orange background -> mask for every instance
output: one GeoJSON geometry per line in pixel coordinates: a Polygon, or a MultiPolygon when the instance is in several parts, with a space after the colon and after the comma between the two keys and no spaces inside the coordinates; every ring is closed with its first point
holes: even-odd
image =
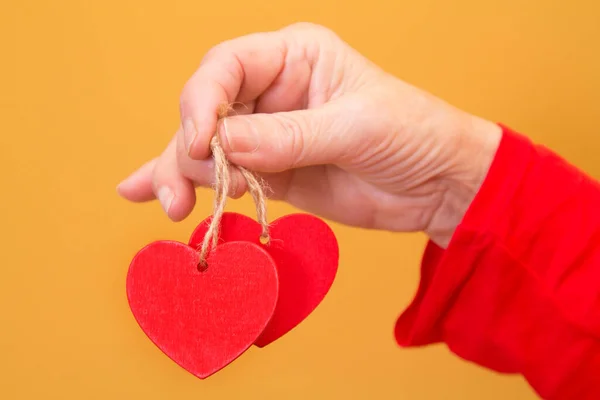
{"type": "MultiPolygon", "coordinates": [[[[178,98],[181,87],[209,48],[220,41],[254,31],[274,29],[301,20],[325,24],[389,71],[472,112],[507,124],[552,147],[596,177],[600,176],[600,134],[600,5],[597,1],[517,0],[494,1],[466,0],[377,0],[229,1],[55,0],[3,1],[0,9],[0,170],[2,174],[2,274],[0,281],[0,399],[460,399],[534,399],[534,393],[520,377],[501,376],[460,360],[442,346],[406,350],[398,348],[392,338],[393,323],[416,289],[420,256],[425,239],[422,235],[364,231],[332,224],[342,248],[340,272],[332,291],[318,310],[296,330],[263,350],[252,349],[229,367],[203,382],[177,367],[145,338],[128,310],[124,286],[129,260],[140,247],[154,239],[167,238],[185,241],[196,224],[211,212],[211,192],[202,190],[193,216],[179,224],[169,222],[156,203],[134,206],[117,197],[114,186],[133,169],[162,150],[178,125],[178,98]]],[[[228,209],[253,215],[250,200],[230,201],[228,209]]],[[[270,204],[271,219],[293,211],[283,204],[270,204]]]]}

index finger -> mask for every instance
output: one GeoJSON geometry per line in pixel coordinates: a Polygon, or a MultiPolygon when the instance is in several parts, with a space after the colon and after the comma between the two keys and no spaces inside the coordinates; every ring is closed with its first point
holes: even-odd
{"type": "Polygon", "coordinates": [[[184,139],[183,143],[189,156],[194,159],[204,159],[210,155],[209,143],[216,130],[218,118],[217,111],[220,105],[237,101],[242,103],[254,100],[270,86],[284,67],[287,51],[285,39],[278,31],[252,34],[224,42],[209,51],[198,69],[185,85],[180,98],[180,108],[184,139]]]}

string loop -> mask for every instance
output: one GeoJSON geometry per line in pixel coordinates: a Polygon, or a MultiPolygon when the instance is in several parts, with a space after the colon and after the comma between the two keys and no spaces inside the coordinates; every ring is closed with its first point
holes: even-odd
{"type": "MultiPolygon", "coordinates": [[[[264,192],[264,183],[255,174],[243,167],[231,165],[230,164],[221,145],[217,134],[215,134],[211,140],[210,145],[214,160],[215,180],[214,188],[215,192],[213,210],[211,221],[199,250],[199,268],[206,269],[208,265],[207,260],[208,254],[217,246],[220,235],[220,223],[224,212],[231,180],[231,176],[232,170],[237,169],[241,174],[246,182],[248,190],[254,201],[256,208],[258,222],[261,226],[261,232],[260,239],[263,244],[268,244],[270,240],[269,227],[267,218],[266,201],[266,196],[264,192]]],[[[224,129],[227,129],[225,118],[229,115],[229,112],[233,110],[230,104],[224,104],[217,109],[218,120],[223,120],[224,129]]]]}

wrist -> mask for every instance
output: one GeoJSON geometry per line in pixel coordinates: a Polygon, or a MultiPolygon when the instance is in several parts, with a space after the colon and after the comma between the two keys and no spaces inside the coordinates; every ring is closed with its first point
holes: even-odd
{"type": "Polygon", "coordinates": [[[502,136],[502,129],[496,124],[472,115],[466,115],[458,128],[456,134],[457,143],[455,156],[452,161],[452,166],[441,180],[446,194],[444,200],[440,205],[432,222],[425,232],[434,243],[443,248],[447,247],[457,227],[461,222],[483,183],[494,159],[502,136]]]}

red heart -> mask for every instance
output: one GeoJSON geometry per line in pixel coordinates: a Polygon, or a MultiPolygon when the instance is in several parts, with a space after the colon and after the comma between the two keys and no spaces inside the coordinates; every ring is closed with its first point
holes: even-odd
{"type": "MultiPolygon", "coordinates": [[[[274,314],[266,328],[255,343],[259,347],[263,347],[284,335],[304,320],[321,302],[331,287],[337,272],[339,255],[338,245],[334,234],[327,224],[318,218],[308,214],[291,214],[275,220],[271,225],[270,233],[271,239],[269,245],[262,245],[260,241],[261,227],[257,222],[246,216],[235,213],[224,213],[221,221],[220,238],[221,242],[247,241],[261,245],[271,256],[277,265],[280,288],[278,302],[274,314]]],[[[211,220],[210,216],[198,226],[191,236],[189,246],[197,248],[201,244],[211,220]]]]}
{"type": "Polygon", "coordinates": [[[278,295],[278,278],[275,264],[269,254],[258,246],[248,242],[230,242],[217,247],[207,259],[208,267],[202,272],[197,268],[199,257],[196,250],[182,243],[171,241],[158,241],[150,244],[139,251],[131,262],[126,283],[129,305],[140,327],[155,345],[180,366],[201,379],[205,378],[221,369],[238,357],[252,345],[264,329],[274,312],[278,295]]]}

